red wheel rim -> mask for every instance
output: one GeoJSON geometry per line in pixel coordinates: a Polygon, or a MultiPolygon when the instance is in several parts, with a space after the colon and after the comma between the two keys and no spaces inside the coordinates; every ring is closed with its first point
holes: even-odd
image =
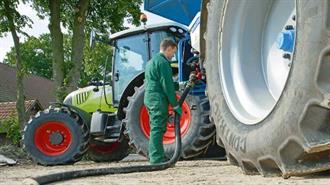
{"type": "Polygon", "coordinates": [[[34,139],[35,144],[38,149],[44,154],[50,156],[58,156],[66,152],[69,148],[72,142],[72,134],[70,130],[64,123],[57,121],[50,121],[43,123],[41,126],[36,129],[34,139]],[[53,143],[55,142],[50,140],[55,134],[58,139],[57,138],[57,143],[53,143]]]}
{"type": "MultiPolygon", "coordinates": [[[[190,126],[191,120],[191,114],[189,106],[187,102],[185,101],[182,106],[182,115],[180,121],[181,135],[182,139],[184,136],[188,131],[190,126]]],[[[140,126],[143,133],[149,140],[150,137],[150,132],[149,117],[147,109],[144,104],[140,111],[140,126]]],[[[175,142],[175,130],[174,123],[168,121],[166,130],[167,129],[163,137],[163,144],[171,144],[175,142]]],[[[168,109],[169,111],[169,115],[174,115],[174,113],[173,109],[170,105],[168,109]]],[[[179,96],[177,96],[177,99],[179,99],[179,96]]]]}
{"type": "Polygon", "coordinates": [[[100,144],[96,143],[91,143],[90,145],[90,149],[94,150],[95,151],[101,153],[107,153],[107,154],[111,153],[116,150],[119,146],[119,142],[116,142],[114,143],[107,144],[103,143],[100,144]]]}

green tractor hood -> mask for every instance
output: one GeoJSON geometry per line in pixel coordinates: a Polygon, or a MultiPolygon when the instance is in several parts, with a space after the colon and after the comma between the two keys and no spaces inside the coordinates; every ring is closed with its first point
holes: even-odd
{"type": "MultiPolygon", "coordinates": [[[[72,105],[81,109],[89,113],[92,113],[98,110],[100,110],[106,112],[116,112],[116,108],[113,107],[108,105],[105,100],[103,86],[99,88],[98,92],[93,90],[97,87],[93,86],[86,86],[88,87],[80,88],[77,90],[72,92],[68,95],[65,98],[63,103],[68,105],[72,105]]],[[[108,104],[112,104],[112,90],[111,86],[105,86],[106,96],[108,104]]]]}

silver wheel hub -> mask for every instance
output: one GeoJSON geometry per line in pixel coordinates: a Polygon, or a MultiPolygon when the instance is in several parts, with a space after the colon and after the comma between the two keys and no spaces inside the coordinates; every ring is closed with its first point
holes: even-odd
{"type": "Polygon", "coordinates": [[[221,76],[221,81],[225,99],[229,108],[235,117],[241,122],[249,125],[258,123],[267,117],[274,108],[282,93],[291,69],[292,57],[294,51],[295,27],[295,1],[291,0],[276,0],[272,1],[258,0],[228,1],[222,33],[222,37],[219,68],[221,76]]]}

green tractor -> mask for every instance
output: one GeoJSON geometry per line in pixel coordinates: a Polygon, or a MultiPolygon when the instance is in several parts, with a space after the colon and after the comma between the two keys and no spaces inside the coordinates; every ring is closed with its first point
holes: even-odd
{"type": "MultiPolygon", "coordinates": [[[[154,25],[147,25],[127,30],[112,35],[106,43],[113,47],[112,69],[108,69],[110,65],[108,61],[104,64],[104,80],[93,80],[88,87],[82,88],[69,94],[62,103],[53,104],[47,109],[39,113],[29,121],[24,130],[24,147],[33,160],[43,165],[53,165],[73,163],[80,160],[84,154],[88,153],[91,159],[97,162],[119,161],[128,155],[129,145],[133,146],[140,155],[148,156],[148,144],[150,128],[148,112],[143,104],[144,90],[144,67],[154,54],[158,53],[161,40],[169,37],[179,43],[178,53],[173,60],[173,79],[187,80],[191,71],[199,67],[192,60],[199,59],[191,51],[191,47],[187,38],[187,28],[177,23],[166,23],[154,25]],[[107,79],[110,73],[111,80],[107,79]]],[[[209,119],[209,103],[205,93],[205,83],[201,88],[197,87],[183,104],[183,114],[181,118],[182,154],[182,159],[188,159],[203,155],[214,140],[215,126],[209,119]]],[[[175,144],[174,123],[174,112],[169,106],[169,116],[166,133],[163,138],[166,155],[170,157],[174,151],[175,144]]],[[[91,34],[92,42],[99,39],[95,39],[95,35],[91,34]]],[[[178,90],[178,98],[180,93],[178,90]]]]}

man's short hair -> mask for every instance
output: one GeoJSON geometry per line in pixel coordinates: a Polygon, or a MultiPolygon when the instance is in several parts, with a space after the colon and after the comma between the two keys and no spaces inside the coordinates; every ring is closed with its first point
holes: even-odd
{"type": "Polygon", "coordinates": [[[173,47],[171,48],[176,47],[177,47],[177,45],[175,41],[173,39],[169,38],[165,38],[160,44],[160,49],[161,51],[165,51],[168,47],[173,47]]]}

